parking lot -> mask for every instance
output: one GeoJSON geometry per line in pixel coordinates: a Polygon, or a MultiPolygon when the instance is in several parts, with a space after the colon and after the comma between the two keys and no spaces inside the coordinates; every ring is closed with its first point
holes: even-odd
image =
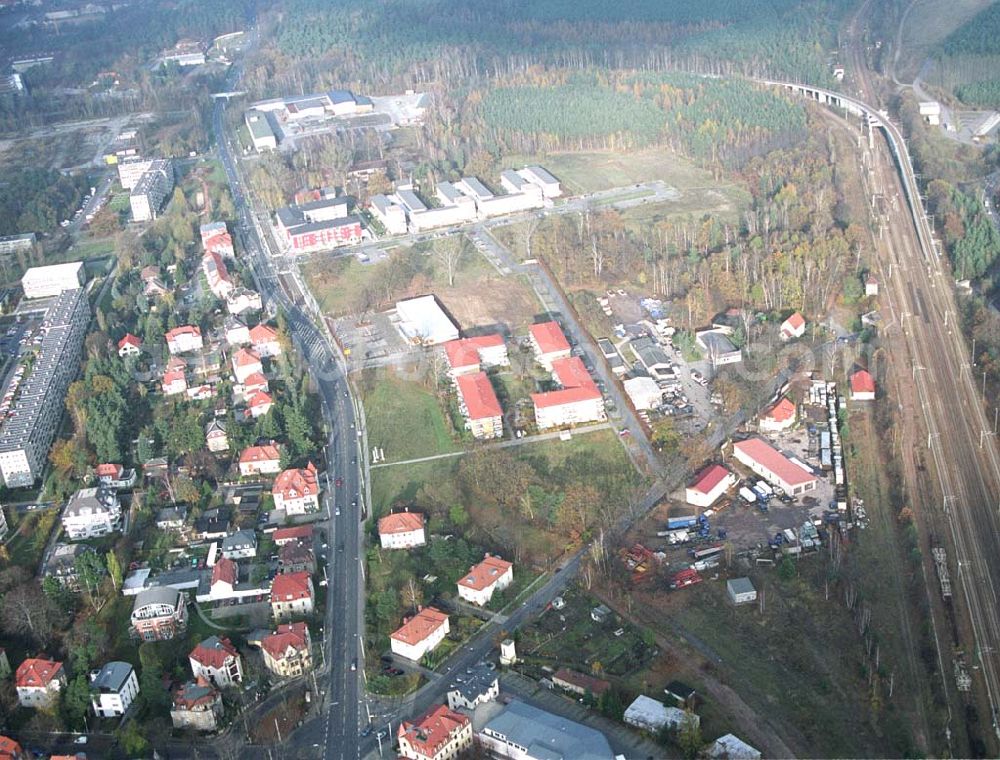
{"type": "Polygon", "coordinates": [[[410,359],[420,350],[409,344],[403,337],[393,320],[394,312],[381,312],[377,313],[367,313],[360,316],[345,316],[333,321],[333,329],[351,365],[352,370],[371,364],[380,364],[410,359]]]}

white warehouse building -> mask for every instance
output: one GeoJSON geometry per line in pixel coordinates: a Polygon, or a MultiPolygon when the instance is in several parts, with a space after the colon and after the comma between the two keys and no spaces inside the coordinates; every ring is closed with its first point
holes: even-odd
{"type": "Polygon", "coordinates": [[[65,291],[81,287],[84,282],[84,265],[82,261],[34,267],[27,269],[21,280],[24,297],[29,299],[54,297],[65,291]]]}
{"type": "Polygon", "coordinates": [[[434,295],[426,295],[396,302],[396,311],[399,318],[399,328],[405,337],[412,343],[429,346],[459,339],[459,329],[442,308],[434,295]]]}

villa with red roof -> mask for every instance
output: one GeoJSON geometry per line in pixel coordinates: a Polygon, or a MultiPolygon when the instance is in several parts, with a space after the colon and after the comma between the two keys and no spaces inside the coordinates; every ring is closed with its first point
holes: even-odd
{"type": "Polygon", "coordinates": [[[244,348],[240,348],[233,355],[231,361],[235,378],[238,383],[244,383],[249,376],[263,373],[263,366],[257,353],[252,350],[244,348]]]}
{"type": "Polygon", "coordinates": [[[223,300],[236,288],[232,280],[222,256],[217,252],[208,252],[203,256],[201,264],[204,273],[210,290],[218,299],[223,300]]]}
{"type": "Polygon", "coordinates": [[[281,348],[277,331],[265,324],[261,323],[249,329],[250,340],[253,347],[260,357],[271,357],[278,356],[281,352],[281,348]]]}
{"type": "Polygon", "coordinates": [[[779,487],[790,496],[798,495],[816,488],[818,480],[806,464],[788,458],[761,438],[751,438],[746,440],[736,442],[733,446],[734,458],[773,485],[779,487]]]}
{"type": "Polygon", "coordinates": [[[23,749],[19,743],[9,737],[0,735],[0,760],[26,760],[29,756],[23,749]]]}
{"type": "Polygon", "coordinates": [[[850,375],[850,398],[854,401],[869,401],[875,399],[875,393],[876,389],[874,380],[870,373],[865,370],[860,370],[850,375]]]}
{"type": "Polygon", "coordinates": [[[217,687],[224,688],[241,683],[243,679],[242,662],[238,651],[228,638],[223,638],[213,635],[198,644],[189,654],[189,662],[195,679],[204,678],[217,687]]]}
{"type": "Polygon", "coordinates": [[[378,523],[378,530],[382,549],[407,549],[425,545],[426,541],[425,530],[425,518],[423,513],[406,511],[387,515],[381,518],[378,523]]]}
{"type": "Polygon", "coordinates": [[[165,396],[170,396],[184,393],[187,389],[186,375],[184,370],[180,369],[168,369],[165,373],[161,385],[162,391],[165,396]]]}
{"type": "Polygon", "coordinates": [[[28,708],[51,708],[58,703],[60,690],[67,685],[68,679],[62,663],[40,658],[28,658],[21,663],[15,672],[15,682],[18,699],[21,706],[28,708]]]}
{"type": "Polygon", "coordinates": [[[274,402],[272,397],[267,393],[263,391],[257,391],[251,395],[247,402],[247,407],[251,418],[256,419],[266,414],[273,406],[274,402]]]}
{"type": "Polygon", "coordinates": [[[455,379],[460,408],[466,419],[466,427],[472,434],[474,438],[481,440],[501,437],[503,432],[503,413],[489,377],[482,370],[475,373],[459,375],[455,379]]]}
{"type": "Polygon", "coordinates": [[[513,563],[501,559],[487,554],[482,562],[472,567],[469,572],[457,582],[458,593],[459,597],[471,603],[482,606],[488,603],[496,591],[501,591],[509,586],[513,580],[513,563]]]}
{"type": "Polygon", "coordinates": [[[279,620],[292,617],[312,614],[314,607],[314,589],[310,575],[305,572],[278,574],[272,582],[271,593],[271,606],[274,617],[279,620]]]}
{"type": "Polygon", "coordinates": [[[796,421],[796,405],[787,397],[783,397],[761,414],[758,424],[758,429],[762,432],[780,432],[793,427],[796,421]]]}
{"type": "Polygon", "coordinates": [[[783,322],[780,328],[780,338],[785,341],[804,336],[806,325],[806,321],[802,314],[796,311],[783,322]]]}
{"type": "Polygon", "coordinates": [[[287,469],[281,472],[275,480],[272,489],[275,507],[285,511],[286,515],[298,515],[319,511],[319,487],[316,467],[309,461],[306,468],[287,469]]]}
{"type": "Polygon", "coordinates": [[[185,325],[174,328],[165,334],[169,352],[174,355],[203,349],[203,341],[201,331],[199,327],[190,325],[185,325]]]}
{"type": "Polygon", "coordinates": [[[235,393],[241,396],[247,401],[255,394],[259,392],[269,393],[269,382],[266,377],[260,372],[254,372],[246,377],[245,381],[241,384],[236,385],[233,389],[235,393]]]}
{"type": "Polygon", "coordinates": [[[581,423],[602,421],[606,419],[606,411],[602,395],[579,357],[558,358],[551,362],[551,371],[555,380],[563,387],[559,390],[530,394],[534,405],[536,424],[539,429],[544,429],[581,423]]]}
{"type": "Polygon", "coordinates": [[[141,352],[142,340],[136,336],[128,333],[122,339],[118,341],[117,347],[119,356],[121,357],[138,355],[141,352]]]}
{"type": "Polygon", "coordinates": [[[535,353],[536,359],[542,366],[551,372],[553,361],[569,357],[571,352],[570,346],[558,324],[553,321],[542,323],[534,324],[529,327],[529,339],[535,353]]]}
{"type": "Polygon", "coordinates": [[[414,721],[402,721],[397,732],[400,757],[416,760],[450,760],[471,749],[473,742],[473,727],[469,717],[442,704],[432,708],[414,721]]]}
{"type": "Polygon", "coordinates": [[[232,598],[234,590],[238,581],[238,565],[235,561],[222,556],[213,567],[210,584],[210,597],[216,599],[232,598]]]}
{"type": "Polygon", "coordinates": [[[244,477],[255,475],[277,474],[281,468],[280,464],[281,454],[279,446],[274,444],[251,446],[242,451],[239,461],[240,474],[244,477]]]}
{"type": "Polygon", "coordinates": [[[280,677],[289,678],[300,676],[312,669],[310,635],[305,622],[278,625],[276,632],[261,639],[261,650],[265,665],[272,673],[280,677]]]}
{"type": "Polygon", "coordinates": [[[215,731],[224,711],[221,693],[206,679],[200,678],[183,685],[174,695],[170,714],[174,729],[192,729],[202,731],[215,731]]]}
{"type": "Polygon", "coordinates": [[[433,651],[450,631],[449,619],[447,614],[432,607],[420,608],[416,615],[404,619],[404,624],[390,635],[391,649],[393,653],[416,662],[420,661],[428,652],[433,651]]]}
{"type": "Polygon", "coordinates": [[[312,541],[313,537],[313,529],[311,525],[298,526],[276,529],[271,536],[276,546],[280,547],[287,543],[298,541],[312,541]]]}
{"type": "Polygon", "coordinates": [[[700,471],[695,477],[691,484],[687,486],[685,494],[686,502],[695,506],[706,508],[710,506],[738,481],[736,476],[723,466],[716,464],[711,464],[700,471]]]}
{"type": "Polygon", "coordinates": [[[453,377],[465,374],[477,373],[484,367],[509,366],[509,359],[505,342],[502,336],[498,334],[491,334],[486,336],[463,338],[445,343],[444,348],[449,365],[449,374],[453,377]]]}

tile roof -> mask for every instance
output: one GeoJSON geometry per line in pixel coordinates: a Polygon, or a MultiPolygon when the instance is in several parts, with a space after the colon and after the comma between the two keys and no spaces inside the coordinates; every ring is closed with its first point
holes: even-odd
{"type": "Polygon", "coordinates": [[[412,532],[412,531],[423,530],[425,519],[423,514],[418,512],[399,512],[382,517],[378,523],[378,531],[380,535],[385,535],[412,532]]]}
{"type": "Polygon", "coordinates": [[[559,670],[554,674],[553,678],[563,681],[583,690],[591,692],[595,696],[599,697],[610,687],[610,683],[604,680],[600,679],[572,670],[563,668],[559,670]]]}
{"type": "Polygon", "coordinates": [[[271,602],[278,602],[295,601],[312,597],[311,580],[308,572],[296,572],[276,576],[272,582],[271,593],[271,602]]]}
{"type": "Polygon", "coordinates": [[[228,638],[221,638],[213,635],[198,644],[189,654],[189,658],[204,666],[219,669],[223,668],[230,657],[238,657],[239,653],[228,638]]]}
{"type": "Polygon", "coordinates": [[[444,704],[434,707],[414,721],[403,721],[398,728],[398,738],[404,738],[416,752],[425,757],[435,757],[452,739],[455,733],[460,731],[470,724],[470,718],[452,710],[444,704]]]}
{"type": "Polygon", "coordinates": [[[240,463],[251,463],[273,461],[280,460],[280,452],[277,445],[269,444],[271,445],[253,446],[244,449],[240,456],[240,463]]]}
{"type": "Polygon", "coordinates": [[[261,323],[249,329],[251,341],[254,345],[261,343],[276,341],[278,337],[276,330],[262,323],[261,323]]]}
{"type": "Polygon", "coordinates": [[[443,625],[448,619],[448,615],[432,607],[422,608],[415,616],[405,620],[403,625],[391,634],[391,638],[412,645],[416,644],[425,640],[443,625]]]}
{"type": "Polygon", "coordinates": [[[238,578],[238,566],[236,562],[230,559],[224,557],[219,559],[213,568],[212,575],[211,584],[214,585],[218,582],[225,582],[232,586],[236,585],[238,578]]]}
{"type": "Polygon", "coordinates": [[[199,327],[190,325],[185,325],[174,328],[165,334],[165,339],[170,342],[183,335],[201,336],[201,331],[199,327]]]}
{"type": "Polygon", "coordinates": [[[319,491],[316,467],[310,461],[305,468],[296,468],[283,470],[275,479],[272,489],[272,493],[279,494],[285,499],[293,499],[317,495],[319,491]]]}
{"type": "Polygon", "coordinates": [[[498,557],[487,555],[484,560],[470,569],[469,573],[457,582],[460,586],[480,591],[492,585],[509,570],[513,567],[513,563],[503,560],[498,557]]]}
{"type": "Polygon", "coordinates": [[[136,336],[129,333],[119,340],[117,345],[119,350],[128,345],[138,348],[142,346],[142,341],[136,336]]]}
{"type": "Polygon", "coordinates": [[[303,621],[295,623],[279,625],[275,633],[267,636],[261,640],[261,647],[276,659],[281,659],[286,656],[288,650],[301,651],[306,649],[308,645],[308,634],[306,625],[303,621]]]}
{"type": "Polygon", "coordinates": [[[261,365],[261,358],[253,351],[251,349],[241,348],[233,356],[232,360],[235,367],[239,367],[257,365],[261,365]]]}
{"type": "Polygon", "coordinates": [[[219,693],[205,677],[201,676],[195,681],[185,683],[175,694],[173,700],[173,709],[189,710],[214,703],[218,699],[219,693]]]}
{"type": "Polygon", "coordinates": [[[796,408],[794,403],[786,397],[783,397],[764,413],[764,418],[778,422],[784,422],[795,417],[796,408]]]}
{"type": "Polygon", "coordinates": [[[784,321],[783,326],[787,326],[794,330],[797,330],[805,325],[805,319],[802,314],[798,312],[795,312],[784,321]]]}
{"type": "Polygon", "coordinates": [[[452,369],[475,365],[480,362],[480,349],[504,346],[504,340],[502,336],[497,334],[475,337],[463,338],[445,343],[444,348],[450,365],[452,369]]]}
{"type": "Polygon", "coordinates": [[[529,331],[543,354],[565,351],[569,351],[570,347],[561,329],[557,323],[553,321],[543,323],[530,325],[529,331]]]}
{"type": "Polygon", "coordinates": [[[470,419],[475,420],[493,418],[502,415],[502,410],[491,383],[485,372],[481,371],[470,375],[462,375],[456,378],[458,392],[467,408],[470,419]]]}
{"type": "Polygon", "coordinates": [[[280,528],[274,531],[272,537],[275,542],[282,541],[300,539],[311,539],[313,535],[313,528],[309,525],[304,525],[285,528],[280,528]]]}
{"type": "Polygon", "coordinates": [[[23,661],[16,670],[15,680],[17,688],[45,688],[55,678],[63,673],[63,665],[59,662],[38,658],[30,658],[23,661]]]}
{"type": "Polygon", "coordinates": [[[582,361],[579,357],[568,357],[552,361],[552,373],[563,388],[559,390],[531,394],[531,398],[536,407],[545,408],[580,402],[593,400],[601,398],[601,392],[597,387],[582,361]]]}
{"type": "Polygon", "coordinates": [[[267,393],[263,391],[255,391],[247,403],[250,408],[265,406],[269,406],[273,404],[273,398],[267,393]]]}
{"type": "Polygon", "coordinates": [[[859,370],[850,376],[851,393],[875,393],[875,382],[870,373],[865,370],[859,370]]]}

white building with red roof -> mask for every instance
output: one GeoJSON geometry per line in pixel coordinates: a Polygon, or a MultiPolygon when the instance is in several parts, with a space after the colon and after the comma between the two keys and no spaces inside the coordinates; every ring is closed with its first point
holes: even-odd
{"type": "Polygon", "coordinates": [[[723,495],[726,491],[737,483],[737,477],[723,466],[716,464],[711,464],[701,470],[686,488],[685,495],[686,502],[695,506],[706,508],[710,506],[723,495]]]}
{"type": "Polygon", "coordinates": [[[497,334],[475,337],[463,338],[445,343],[444,348],[449,367],[449,374],[453,377],[465,374],[477,373],[484,367],[509,366],[509,359],[506,345],[502,336],[497,334]]]}
{"type": "Polygon", "coordinates": [[[315,599],[313,583],[309,574],[305,572],[278,574],[272,582],[271,593],[271,606],[274,617],[279,620],[297,616],[309,615],[313,612],[315,599]]]}
{"type": "Polygon", "coordinates": [[[818,479],[805,464],[787,457],[761,438],[756,437],[734,443],[733,450],[734,458],[773,485],[779,487],[791,497],[817,488],[818,479]]]}
{"type": "Polygon", "coordinates": [[[256,419],[266,414],[270,411],[274,404],[273,398],[268,393],[261,391],[256,391],[247,399],[247,407],[251,418],[256,419]]]}
{"type": "Polygon", "coordinates": [[[552,371],[552,362],[556,360],[570,357],[571,351],[570,346],[558,324],[552,321],[531,325],[529,329],[529,339],[538,362],[548,370],[552,371]]]}
{"type": "Polygon", "coordinates": [[[162,393],[166,396],[171,396],[185,393],[188,387],[186,380],[186,374],[184,370],[180,369],[168,369],[164,374],[161,384],[162,393]]]}
{"type": "Polygon", "coordinates": [[[482,606],[488,603],[495,592],[505,590],[513,581],[513,564],[498,557],[487,554],[482,562],[472,567],[469,572],[457,582],[458,593],[459,597],[471,603],[482,606]]]}
{"type": "Polygon", "coordinates": [[[473,374],[458,375],[455,379],[460,409],[466,419],[466,427],[476,439],[501,438],[503,431],[503,412],[490,380],[484,371],[480,371],[473,374]]]}
{"type": "Polygon", "coordinates": [[[243,348],[239,348],[232,356],[231,362],[235,378],[238,383],[244,383],[247,377],[256,373],[263,374],[263,366],[259,356],[254,350],[243,348]]]}
{"type": "Polygon", "coordinates": [[[296,468],[283,470],[275,479],[272,489],[275,507],[285,511],[286,515],[299,515],[319,511],[319,489],[316,466],[309,462],[305,468],[296,468]]]}
{"type": "Polygon", "coordinates": [[[228,638],[223,638],[213,635],[199,643],[189,654],[189,662],[195,679],[204,678],[218,688],[226,688],[241,683],[243,679],[242,661],[238,651],[228,638]]]}
{"type": "Polygon", "coordinates": [[[284,678],[291,678],[301,676],[312,669],[310,633],[304,622],[278,625],[276,632],[261,639],[261,650],[265,665],[274,675],[284,678]]]}
{"type": "Polygon", "coordinates": [[[50,708],[56,706],[61,691],[67,684],[67,676],[62,663],[40,658],[28,658],[21,663],[15,672],[15,682],[18,699],[21,706],[28,708],[50,708]]]}
{"type": "Polygon", "coordinates": [[[438,705],[414,721],[402,721],[398,729],[397,735],[400,757],[416,760],[450,760],[459,756],[471,749],[473,742],[473,733],[472,722],[468,716],[452,710],[446,705],[438,705]]]}
{"type": "Polygon", "coordinates": [[[868,371],[864,370],[860,370],[850,375],[850,398],[854,401],[870,401],[875,399],[876,388],[874,379],[868,371]]]}
{"type": "Polygon", "coordinates": [[[261,392],[269,393],[269,382],[264,374],[259,372],[255,372],[247,376],[243,383],[234,386],[234,392],[248,401],[255,393],[261,392]]]}
{"type": "Polygon", "coordinates": [[[211,292],[221,300],[225,300],[235,288],[234,284],[221,254],[217,252],[208,252],[202,257],[201,266],[211,292]]]}
{"type": "Polygon", "coordinates": [[[129,333],[117,342],[118,354],[121,357],[138,355],[141,351],[142,343],[141,339],[129,333]]]}
{"type": "Polygon", "coordinates": [[[306,541],[311,542],[313,539],[313,527],[310,525],[297,526],[277,529],[272,533],[272,539],[276,546],[280,547],[288,543],[300,541],[306,541]]]}
{"type": "Polygon", "coordinates": [[[563,387],[559,390],[530,394],[534,405],[536,424],[539,429],[544,429],[581,423],[602,421],[606,419],[606,411],[602,395],[579,357],[557,358],[551,362],[551,370],[554,378],[563,387]]]}
{"type": "Polygon", "coordinates": [[[224,221],[201,224],[200,235],[203,247],[206,252],[215,252],[232,259],[235,254],[232,238],[224,221]]]}
{"type": "Polygon", "coordinates": [[[244,449],[240,456],[239,467],[241,476],[245,477],[257,475],[277,474],[281,468],[280,464],[281,454],[279,446],[275,444],[267,444],[269,445],[253,446],[244,449]]]}
{"type": "Polygon", "coordinates": [[[238,582],[238,564],[232,559],[222,557],[217,561],[212,570],[209,595],[210,599],[225,599],[232,598],[238,582]]]}
{"type": "Polygon", "coordinates": [[[260,357],[271,357],[278,356],[281,352],[281,347],[277,331],[265,324],[261,323],[249,329],[250,341],[254,349],[260,357]]]}
{"type": "Polygon", "coordinates": [[[168,331],[165,335],[169,352],[173,355],[195,351],[200,351],[203,347],[203,342],[201,330],[198,326],[188,325],[183,325],[168,331]]]}
{"type": "Polygon", "coordinates": [[[796,405],[787,397],[783,397],[761,414],[758,424],[758,429],[762,432],[781,432],[793,427],[796,421],[796,405]]]}
{"type": "Polygon", "coordinates": [[[422,513],[405,511],[387,515],[381,518],[378,523],[378,530],[382,549],[407,549],[422,546],[426,544],[425,525],[425,518],[422,513]]]}
{"type": "Polygon", "coordinates": [[[802,314],[796,311],[783,322],[780,327],[780,338],[785,341],[804,336],[806,325],[806,321],[802,314]]]}
{"type": "Polygon", "coordinates": [[[390,635],[391,652],[418,663],[429,652],[436,648],[450,631],[449,619],[447,614],[432,607],[426,607],[419,610],[417,614],[404,620],[404,624],[390,635]]]}

